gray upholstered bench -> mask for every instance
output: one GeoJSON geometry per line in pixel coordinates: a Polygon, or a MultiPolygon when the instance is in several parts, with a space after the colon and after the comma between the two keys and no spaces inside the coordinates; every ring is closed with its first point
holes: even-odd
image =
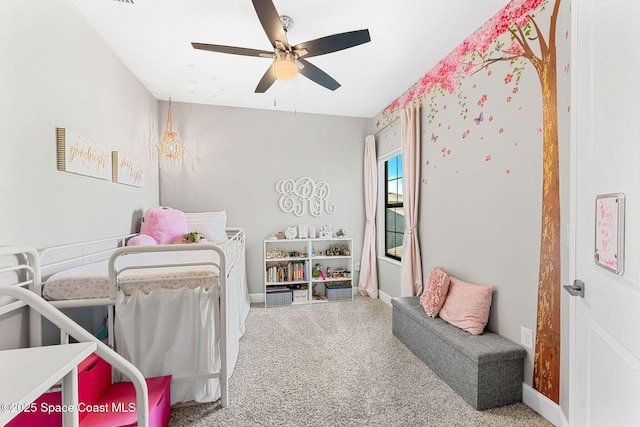
{"type": "Polygon", "coordinates": [[[510,404],[522,401],[523,368],[526,351],[518,345],[494,333],[486,331],[480,335],[474,335],[449,324],[438,317],[434,318],[427,316],[417,297],[400,297],[391,299],[393,309],[392,322],[393,334],[467,402],[478,411],[510,404]]]}

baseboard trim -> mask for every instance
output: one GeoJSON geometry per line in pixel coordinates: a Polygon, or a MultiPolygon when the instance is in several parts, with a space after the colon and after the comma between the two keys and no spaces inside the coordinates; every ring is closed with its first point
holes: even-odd
{"type": "Polygon", "coordinates": [[[381,291],[379,291],[378,294],[381,301],[390,306],[392,305],[391,302],[391,297],[387,294],[381,291]]]}
{"type": "Polygon", "coordinates": [[[250,301],[252,304],[255,303],[264,303],[265,301],[265,297],[264,293],[256,293],[254,294],[250,294],[250,301]]]}
{"type": "Polygon", "coordinates": [[[525,383],[523,383],[523,402],[555,426],[558,427],[569,427],[569,424],[560,406],[525,383]]]}
{"type": "MultiPolygon", "coordinates": [[[[250,298],[250,301],[252,304],[257,303],[265,303],[265,297],[264,293],[255,293],[249,294],[250,298]]],[[[391,307],[391,297],[383,292],[379,291],[379,299],[391,307]]],[[[353,287],[353,296],[359,295],[357,287],[353,287]]]]}

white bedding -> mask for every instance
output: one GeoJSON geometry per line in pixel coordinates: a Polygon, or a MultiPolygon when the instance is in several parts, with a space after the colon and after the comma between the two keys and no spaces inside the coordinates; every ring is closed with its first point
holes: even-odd
{"type": "MultiPolygon", "coordinates": [[[[46,280],[42,289],[43,298],[53,301],[84,299],[109,298],[109,285],[108,260],[71,268],[57,273],[46,280]]],[[[160,268],[125,271],[119,275],[119,284],[125,295],[130,296],[136,288],[145,294],[157,289],[175,289],[183,287],[194,288],[202,285],[209,286],[216,283],[215,278],[218,272],[211,266],[191,266],[189,267],[164,267],[160,268]]],[[[126,266],[136,264],[179,262],[200,262],[209,261],[218,262],[218,255],[212,251],[198,251],[196,252],[130,254],[121,258],[122,262],[118,265],[126,266]]]]}

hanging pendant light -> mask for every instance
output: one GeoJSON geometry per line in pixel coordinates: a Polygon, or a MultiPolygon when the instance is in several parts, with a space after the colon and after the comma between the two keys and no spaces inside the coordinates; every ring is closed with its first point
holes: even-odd
{"type": "Polygon", "coordinates": [[[171,114],[172,110],[171,102],[171,98],[169,98],[168,116],[164,134],[161,141],[157,146],[159,154],[170,159],[177,159],[182,157],[184,153],[184,148],[178,138],[177,133],[172,131],[172,118],[171,114]]]}

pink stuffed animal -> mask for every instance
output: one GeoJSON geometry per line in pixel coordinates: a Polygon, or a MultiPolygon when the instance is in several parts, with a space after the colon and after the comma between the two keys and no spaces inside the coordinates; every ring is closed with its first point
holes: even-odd
{"type": "Polygon", "coordinates": [[[181,211],[175,209],[163,207],[151,208],[145,212],[139,235],[132,238],[127,242],[127,246],[166,244],[183,243],[184,236],[187,234],[187,220],[185,214],[181,211]]]}

